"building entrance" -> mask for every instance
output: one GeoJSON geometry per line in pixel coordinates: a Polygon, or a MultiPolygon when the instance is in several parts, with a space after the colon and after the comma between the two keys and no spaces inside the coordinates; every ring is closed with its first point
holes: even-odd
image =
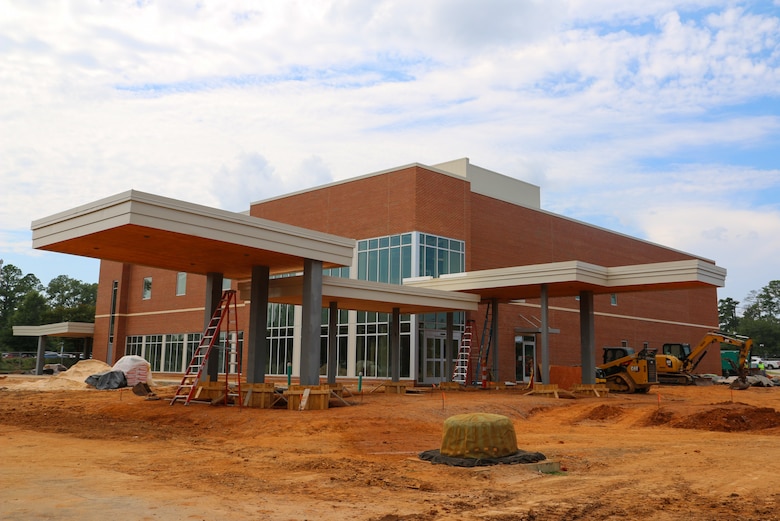
{"type": "Polygon", "coordinates": [[[536,343],[536,336],[515,336],[516,362],[516,382],[529,382],[535,377],[536,365],[535,349],[536,343]]]}
{"type": "MultiPolygon", "coordinates": [[[[437,384],[449,380],[452,375],[447,375],[447,363],[446,332],[441,330],[423,330],[423,343],[421,357],[421,383],[431,385],[437,384]]],[[[458,346],[462,332],[456,331],[453,332],[452,349],[453,356],[457,356],[458,346]]]]}

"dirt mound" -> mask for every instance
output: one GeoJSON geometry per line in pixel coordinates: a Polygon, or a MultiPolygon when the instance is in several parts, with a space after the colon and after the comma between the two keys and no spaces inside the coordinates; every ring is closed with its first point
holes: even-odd
{"type": "Polygon", "coordinates": [[[780,413],[771,408],[763,407],[758,407],[742,404],[727,404],[704,410],[685,416],[676,416],[672,411],[661,408],[653,412],[644,424],[646,426],[666,426],[676,428],[702,430],[718,432],[744,432],[780,428],[780,413]]]}
{"type": "Polygon", "coordinates": [[[733,432],[762,430],[780,427],[780,413],[771,408],[747,407],[732,408],[720,407],[692,415],[686,418],[673,422],[672,426],[678,428],[697,429],[722,432],[733,432]]]}
{"type": "Polygon", "coordinates": [[[74,365],[68,370],[43,379],[31,379],[30,381],[19,383],[12,388],[15,390],[39,390],[43,391],[62,390],[77,390],[90,388],[84,381],[88,376],[110,370],[111,366],[102,361],[89,359],[80,361],[74,365]]]}
{"type": "Polygon", "coordinates": [[[624,411],[622,407],[607,405],[600,405],[593,408],[577,420],[578,422],[585,421],[604,421],[617,419],[623,415],[624,411]]]}

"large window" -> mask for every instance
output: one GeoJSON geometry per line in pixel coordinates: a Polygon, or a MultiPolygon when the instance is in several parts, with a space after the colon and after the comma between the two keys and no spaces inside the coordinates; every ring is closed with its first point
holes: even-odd
{"type": "Polygon", "coordinates": [[[446,238],[428,234],[419,233],[419,275],[437,277],[444,274],[459,273],[464,271],[465,263],[465,249],[463,241],[446,238]]]}
{"type": "MultiPolygon", "coordinates": [[[[202,333],[190,333],[186,335],[186,352],[184,358],[184,363],[189,364],[193,357],[200,343],[202,337],[202,333]]],[[[186,371],[186,366],[183,365],[182,372],[186,371]]]]}
{"type": "Polygon", "coordinates": [[[388,236],[358,241],[358,279],[396,284],[401,284],[403,278],[412,277],[412,233],[388,236]]]}
{"type": "MultiPolygon", "coordinates": [[[[189,333],[187,334],[177,334],[133,335],[126,337],[125,355],[137,355],[142,357],[150,363],[152,371],[159,372],[185,372],[202,338],[202,333],[189,333]]],[[[219,372],[224,373],[225,369],[225,333],[221,331],[219,340],[212,348],[210,357],[219,357],[219,372]]],[[[239,354],[243,348],[243,331],[237,331],[237,347],[239,354]]],[[[236,358],[232,357],[228,364],[232,373],[236,368],[236,358]]]]}
{"type": "MultiPolygon", "coordinates": [[[[361,373],[367,377],[390,377],[389,342],[389,332],[391,316],[385,313],[359,311],[357,315],[356,344],[356,375],[361,373]]],[[[409,364],[411,344],[411,316],[403,313],[400,317],[400,377],[409,377],[411,369],[409,364]]]]}
{"type": "Polygon", "coordinates": [[[268,304],[268,323],[267,334],[269,350],[268,365],[266,371],[267,374],[278,375],[285,375],[287,364],[292,362],[294,333],[294,306],[285,304],[268,304]]]}
{"type": "Polygon", "coordinates": [[[144,337],[139,335],[133,336],[128,336],[126,340],[125,351],[125,355],[132,355],[143,356],[143,341],[144,337]]]}
{"type": "Polygon", "coordinates": [[[171,335],[166,335],[165,346],[165,357],[162,370],[165,372],[180,372],[184,363],[188,363],[189,359],[185,361],[184,356],[185,334],[173,334],[171,335]]]}
{"type": "Polygon", "coordinates": [[[187,273],[185,272],[178,272],[176,282],[176,296],[181,296],[186,295],[186,291],[187,273]]]}
{"type": "Polygon", "coordinates": [[[348,310],[338,310],[336,342],[338,346],[336,352],[337,359],[333,361],[330,360],[328,347],[329,341],[329,322],[330,310],[326,308],[322,308],[322,315],[320,357],[321,362],[320,371],[320,375],[327,375],[328,364],[333,363],[337,365],[336,376],[347,376],[348,329],[348,310]]]}
{"type": "Polygon", "coordinates": [[[162,359],[163,335],[146,335],[145,340],[144,353],[143,357],[150,363],[152,371],[156,371],[158,372],[162,370],[162,359]]]}
{"type": "Polygon", "coordinates": [[[145,277],[143,281],[142,296],[144,300],[151,298],[152,286],[152,277],[145,277]]]}

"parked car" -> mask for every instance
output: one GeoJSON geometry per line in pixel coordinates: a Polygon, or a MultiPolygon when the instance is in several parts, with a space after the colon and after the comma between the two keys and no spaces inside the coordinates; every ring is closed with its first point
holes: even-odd
{"type": "Polygon", "coordinates": [[[764,360],[765,368],[768,369],[780,369],[780,360],[764,360]]]}

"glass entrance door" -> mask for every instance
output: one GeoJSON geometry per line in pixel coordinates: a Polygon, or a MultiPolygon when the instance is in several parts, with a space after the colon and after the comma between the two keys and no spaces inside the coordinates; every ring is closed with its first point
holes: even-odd
{"type": "Polygon", "coordinates": [[[536,341],[535,336],[515,336],[516,356],[516,382],[529,382],[535,378],[536,366],[535,349],[536,341]]]}
{"type": "MultiPolygon", "coordinates": [[[[423,335],[422,364],[422,383],[430,385],[438,384],[450,380],[452,375],[446,375],[447,366],[446,332],[438,330],[424,330],[423,335]]],[[[457,357],[458,345],[460,340],[461,332],[453,332],[453,341],[452,352],[454,357],[457,357]]]]}

